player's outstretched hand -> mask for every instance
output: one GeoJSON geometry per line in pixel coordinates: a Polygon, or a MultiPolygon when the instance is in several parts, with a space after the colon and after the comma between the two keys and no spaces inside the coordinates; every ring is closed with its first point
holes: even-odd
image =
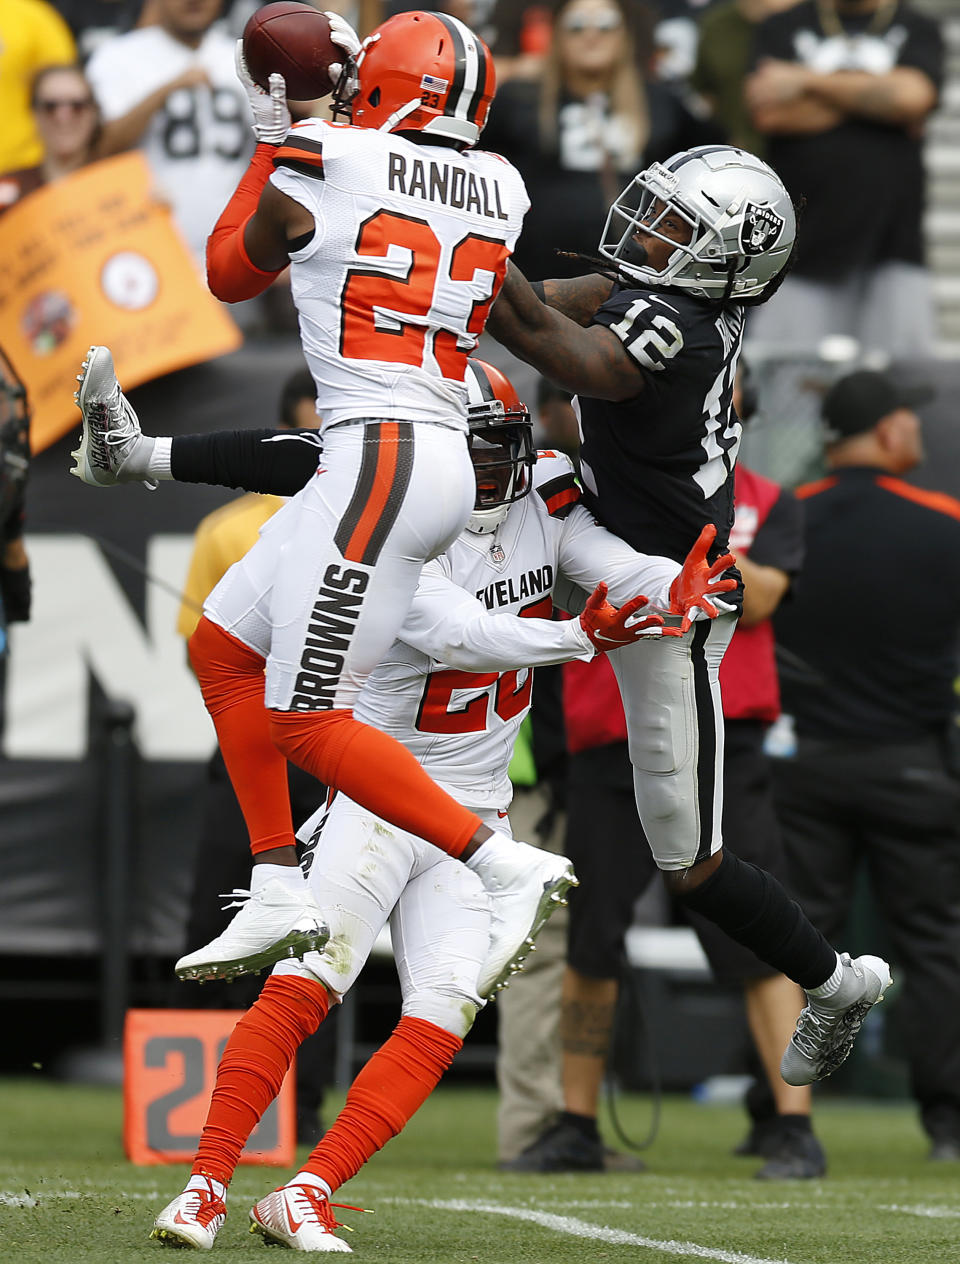
{"type": "Polygon", "coordinates": [[[639,595],[631,599],[618,609],[607,601],[607,585],[601,582],[590,596],[580,617],[580,622],[588,637],[599,653],[624,646],[649,637],[677,636],[681,634],[679,629],[665,627],[663,617],[655,614],[638,619],[633,616],[649,603],[645,596],[639,595]]]}
{"type": "Polygon", "coordinates": [[[265,91],[253,80],[246,63],[243,51],[243,41],[238,39],[235,48],[235,60],[236,74],[247,95],[253,117],[253,131],[258,143],[281,145],[291,126],[292,121],[287,102],[285,81],[282,75],[275,73],[269,76],[269,91],[265,91]]]}
{"type": "Polygon", "coordinates": [[[734,578],[720,579],[724,571],[737,563],[732,553],[724,554],[711,564],[707,562],[707,556],[716,536],[716,527],[709,523],[702,530],[697,540],[685,559],[682,570],[670,586],[670,613],[682,616],[678,631],[682,634],[689,630],[698,613],[711,619],[734,610],[734,606],[717,598],[718,594],[736,589],[737,583],[734,578]]]}
{"type": "MultiPolygon", "coordinates": [[[[332,62],[326,68],[334,88],[338,88],[345,67],[355,60],[362,48],[360,39],[350,24],[338,13],[331,11],[323,11],[329,21],[330,29],[329,35],[331,42],[341,48],[346,55],[344,63],[332,62]]],[[[359,87],[355,74],[350,81],[340,89],[340,99],[351,100],[359,87]]]]}

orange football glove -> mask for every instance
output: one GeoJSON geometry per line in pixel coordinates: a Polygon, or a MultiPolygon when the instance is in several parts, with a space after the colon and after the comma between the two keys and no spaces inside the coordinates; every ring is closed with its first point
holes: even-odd
{"type": "Polygon", "coordinates": [[[631,644],[644,638],[681,635],[680,629],[666,628],[661,615],[652,615],[630,622],[636,613],[649,603],[645,596],[639,595],[631,599],[618,609],[609,603],[606,599],[608,589],[606,584],[601,582],[590,596],[580,617],[580,622],[597,651],[602,652],[631,644]]]}
{"type": "Polygon", "coordinates": [[[693,622],[695,611],[700,610],[711,620],[720,614],[732,612],[735,607],[723,601],[714,602],[708,599],[738,587],[734,578],[724,579],[718,578],[725,570],[736,564],[736,557],[730,553],[724,554],[711,564],[707,563],[707,555],[717,533],[714,524],[706,524],[686,558],[680,573],[670,586],[670,614],[683,616],[678,630],[681,634],[688,631],[693,622]]]}

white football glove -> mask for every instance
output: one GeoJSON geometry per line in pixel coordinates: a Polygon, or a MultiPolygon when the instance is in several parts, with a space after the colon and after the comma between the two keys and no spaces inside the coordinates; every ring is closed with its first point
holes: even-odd
{"type": "Polygon", "coordinates": [[[242,40],[237,39],[235,50],[235,64],[237,77],[246,91],[253,117],[253,131],[258,142],[280,146],[293,123],[287,103],[285,82],[282,75],[276,73],[269,75],[269,91],[264,90],[252,79],[244,58],[242,40]]]}
{"type": "MultiPolygon", "coordinates": [[[[323,11],[330,24],[330,40],[342,49],[348,58],[355,59],[360,53],[362,46],[357,34],[347,21],[340,15],[332,11],[323,11]]],[[[344,71],[344,63],[331,62],[328,67],[328,73],[335,90],[344,71]]],[[[344,85],[345,89],[340,98],[348,101],[355,95],[359,85],[355,76],[350,82],[344,85]]]]}

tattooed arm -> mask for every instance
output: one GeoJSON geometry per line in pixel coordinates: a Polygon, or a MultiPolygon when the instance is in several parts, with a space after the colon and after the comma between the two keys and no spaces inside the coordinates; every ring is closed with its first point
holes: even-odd
{"type": "Polygon", "coordinates": [[[587,326],[598,309],[610,295],[613,285],[612,279],[596,274],[572,278],[547,280],[541,283],[544,303],[582,326],[587,326]]]}
{"type": "MultiPolygon", "coordinates": [[[[533,366],[543,375],[570,392],[596,398],[617,401],[636,397],[644,387],[643,376],[618,337],[606,327],[595,325],[584,328],[562,312],[541,301],[520,270],[511,264],[487,325],[487,330],[513,353],[533,366]]],[[[603,300],[596,301],[599,288],[594,287],[592,297],[587,300],[584,286],[581,301],[594,303],[593,311],[603,300]]],[[[544,287],[565,286],[567,282],[547,282],[544,287]]],[[[575,306],[577,301],[570,289],[567,300],[575,306]]]]}

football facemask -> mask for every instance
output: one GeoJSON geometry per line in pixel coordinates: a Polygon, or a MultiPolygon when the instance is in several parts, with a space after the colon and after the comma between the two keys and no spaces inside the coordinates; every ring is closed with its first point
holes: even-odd
{"type": "Polygon", "coordinates": [[[619,271],[643,284],[685,290],[695,297],[727,301],[759,301],[790,261],[796,234],[796,219],[791,199],[775,171],[754,156],[730,146],[704,146],[674,155],[663,164],[655,163],[637,175],[610,208],[599,249],[602,256],[614,263],[619,271]],[[647,264],[643,240],[644,234],[668,243],[673,248],[665,267],[658,272],[647,264]],[[689,242],[679,243],[659,229],[667,214],[681,218],[690,228],[689,242]]]}
{"type": "Polygon", "coordinates": [[[526,496],[531,489],[536,455],[534,448],[532,419],[507,378],[494,366],[472,358],[468,363],[466,378],[468,393],[468,446],[475,473],[477,489],[474,511],[467,525],[468,530],[480,534],[491,532],[504,520],[512,504],[526,496]]]}

